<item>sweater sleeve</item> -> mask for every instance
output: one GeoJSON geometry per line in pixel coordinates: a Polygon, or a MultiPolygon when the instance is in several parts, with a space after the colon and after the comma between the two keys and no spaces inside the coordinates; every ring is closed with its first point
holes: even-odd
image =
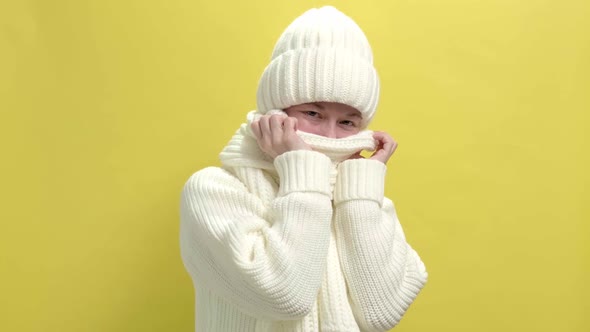
{"type": "Polygon", "coordinates": [[[245,185],[230,173],[220,168],[210,167],[193,174],[184,185],[181,196],[180,210],[181,214],[180,244],[183,263],[195,282],[199,282],[255,317],[280,320],[300,318],[308,314],[316,300],[325,264],[329,241],[331,217],[333,213],[329,180],[331,161],[324,155],[314,151],[298,150],[285,153],[275,158],[274,163],[280,178],[279,193],[269,206],[263,204],[261,199],[249,192],[245,185]]]}
{"type": "Polygon", "coordinates": [[[334,192],[335,216],[335,227],[338,251],[341,258],[343,271],[349,289],[350,299],[355,317],[363,329],[369,331],[386,331],[397,325],[426,282],[428,274],[423,263],[417,253],[407,242],[392,201],[384,196],[385,164],[378,161],[366,159],[346,160],[339,165],[338,176],[334,192]]]}

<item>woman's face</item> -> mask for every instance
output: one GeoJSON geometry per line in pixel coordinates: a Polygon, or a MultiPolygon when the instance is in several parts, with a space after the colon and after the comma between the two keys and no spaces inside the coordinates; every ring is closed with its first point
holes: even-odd
{"type": "Polygon", "coordinates": [[[306,132],[331,138],[344,138],[356,134],[360,131],[360,127],[362,116],[360,112],[353,107],[343,104],[331,102],[317,102],[295,105],[283,110],[290,117],[298,118],[297,129],[306,132]]]}

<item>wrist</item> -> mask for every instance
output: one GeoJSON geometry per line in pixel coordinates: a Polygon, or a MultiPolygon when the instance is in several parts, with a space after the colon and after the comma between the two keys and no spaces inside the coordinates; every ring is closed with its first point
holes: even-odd
{"type": "Polygon", "coordinates": [[[339,204],[351,200],[371,200],[376,202],[381,206],[384,196],[384,186],[386,171],[386,165],[380,161],[372,159],[349,159],[339,164],[338,169],[338,174],[334,190],[334,203],[339,204]]]}
{"type": "Polygon", "coordinates": [[[331,190],[329,181],[329,177],[332,165],[331,161],[325,154],[311,150],[292,150],[284,153],[278,156],[274,159],[274,164],[280,179],[280,185],[278,195],[283,196],[289,193],[297,191],[302,192],[317,192],[331,196],[331,190]]]}

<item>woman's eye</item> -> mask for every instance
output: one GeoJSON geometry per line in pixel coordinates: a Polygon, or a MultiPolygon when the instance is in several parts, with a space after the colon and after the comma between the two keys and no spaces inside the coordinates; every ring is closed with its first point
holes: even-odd
{"type": "Polygon", "coordinates": [[[343,121],[340,122],[340,123],[345,125],[346,126],[355,126],[355,123],[351,121],[347,120],[343,121]]]}
{"type": "Polygon", "coordinates": [[[304,113],[307,115],[314,117],[319,116],[319,113],[314,111],[305,111],[304,113]]]}

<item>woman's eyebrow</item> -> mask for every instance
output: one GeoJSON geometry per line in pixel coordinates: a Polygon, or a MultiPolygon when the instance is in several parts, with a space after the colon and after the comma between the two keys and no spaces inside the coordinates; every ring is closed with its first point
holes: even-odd
{"type": "Polygon", "coordinates": [[[318,103],[313,103],[311,104],[317,107],[322,110],[324,110],[324,106],[318,103]]]}
{"type": "Polygon", "coordinates": [[[362,117],[359,113],[355,112],[351,112],[347,114],[347,116],[354,117],[356,117],[362,119],[362,117]]]}

